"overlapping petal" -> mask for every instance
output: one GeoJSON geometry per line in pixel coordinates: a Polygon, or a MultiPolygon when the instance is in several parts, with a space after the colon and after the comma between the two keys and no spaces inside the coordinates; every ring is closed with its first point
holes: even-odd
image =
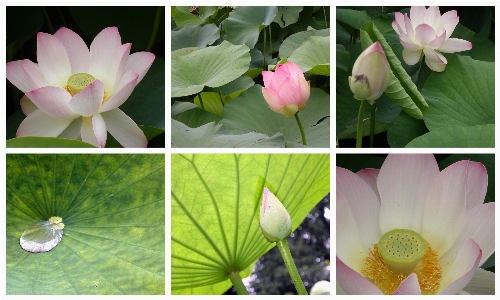
{"type": "Polygon", "coordinates": [[[134,121],[119,109],[118,108],[102,113],[101,115],[106,123],[107,129],[112,136],[124,147],[132,147],[141,148],[147,146],[147,140],[143,132],[137,125],[134,121]]]}
{"type": "Polygon", "coordinates": [[[360,235],[362,242],[366,249],[369,249],[375,242],[376,244],[382,234],[378,225],[379,221],[378,213],[380,209],[380,204],[377,196],[364,180],[349,170],[337,167],[337,190],[346,200],[356,222],[356,228],[360,235]]]}
{"type": "Polygon", "coordinates": [[[49,85],[59,87],[63,87],[66,83],[68,78],[72,75],[70,62],[64,45],[55,36],[48,34],[39,32],[37,35],[37,59],[40,70],[49,85]]]}
{"type": "Polygon", "coordinates": [[[439,173],[439,169],[436,161],[433,155],[426,154],[412,156],[404,155],[389,155],[384,162],[378,176],[377,184],[381,199],[380,220],[380,227],[382,234],[395,228],[401,228],[410,229],[420,233],[422,226],[424,207],[424,203],[421,201],[425,195],[427,188],[433,180],[439,173]]]}
{"type": "Polygon", "coordinates": [[[394,294],[397,295],[421,295],[421,291],[417,276],[414,272],[407,277],[407,278],[402,281],[400,285],[397,289],[394,294]]]}
{"type": "Polygon", "coordinates": [[[422,234],[436,252],[442,255],[452,246],[457,237],[464,222],[465,214],[467,170],[469,161],[461,161],[451,165],[439,173],[434,179],[428,187],[426,196],[424,197],[425,205],[423,220],[422,234]]]}
{"type": "Polygon", "coordinates": [[[91,83],[80,92],[73,97],[69,102],[69,105],[72,111],[75,112],[84,117],[90,117],[98,112],[101,105],[104,94],[104,85],[100,80],[96,80],[91,83]]]}
{"type": "Polygon", "coordinates": [[[27,116],[21,123],[16,133],[16,137],[31,136],[52,137],[56,137],[64,131],[74,119],[69,118],[67,119],[57,119],[50,116],[44,112],[42,110],[38,109],[27,116]]]}
{"type": "Polygon", "coordinates": [[[47,86],[37,89],[33,90],[25,95],[37,106],[37,107],[53,118],[60,119],[64,119],[68,118],[73,119],[79,116],[73,111],[70,107],[69,103],[71,99],[70,94],[65,90],[61,88],[51,86],[47,86]]]}
{"type": "Polygon", "coordinates": [[[80,36],[71,30],[63,27],[58,30],[54,35],[62,44],[66,50],[69,60],[71,67],[71,74],[82,73],[86,73],[90,55],[88,47],[80,36]]]}
{"type": "Polygon", "coordinates": [[[383,293],[369,281],[363,277],[357,272],[352,269],[345,264],[336,256],[337,281],[342,289],[346,294],[355,295],[382,295],[383,293]]]}

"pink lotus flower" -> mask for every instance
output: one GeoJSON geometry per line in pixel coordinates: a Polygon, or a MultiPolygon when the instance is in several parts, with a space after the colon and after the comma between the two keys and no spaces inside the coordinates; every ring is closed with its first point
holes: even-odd
{"type": "Polygon", "coordinates": [[[310,86],[308,81],[306,81],[302,71],[298,66],[291,62],[286,62],[285,64],[277,65],[275,72],[267,71],[262,72],[265,87],[262,90],[263,96],[273,111],[280,113],[288,117],[293,115],[304,108],[310,95],[310,86]]]}
{"type": "Polygon", "coordinates": [[[478,285],[483,291],[487,288],[494,289],[494,274],[479,268],[494,251],[494,203],[483,203],[487,187],[487,172],[480,162],[460,161],[440,171],[433,155],[388,155],[380,170],[365,169],[355,173],[337,166],[337,227],[336,260],[338,293],[357,294],[452,294],[477,292],[478,285]]]}
{"type": "Polygon", "coordinates": [[[383,93],[389,85],[392,73],[385,54],[379,42],[377,41],[365,49],[358,57],[353,65],[352,74],[348,79],[350,88],[354,94],[354,98],[360,100],[367,100],[372,105],[383,93]]]}
{"type": "Polygon", "coordinates": [[[26,59],[7,63],[6,69],[7,79],[26,94],[21,100],[21,107],[26,116],[17,131],[17,137],[28,136],[61,137],[81,140],[99,147],[105,147],[108,131],[123,147],[147,147],[147,139],[137,124],[122,111],[118,107],[124,103],[149,69],[155,57],[151,52],[140,52],[129,55],[131,43],[121,45],[121,38],[116,27],[108,27],[101,31],[94,39],[89,49],[80,36],[66,28],[61,28],[53,35],[39,32],[37,36],[37,64],[26,59]]]}
{"type": "Polygon", "coordinates": [[[409,65],[413,65],[420,61],[425,53],[425,62],[431,70],[438,72],[444,71],[448,60],[439,52],[448,53],[460,52],[472,49],[472,43],[465,40],[450,37],[459,21],[456,10],[449,11],[442,15],[440,14],[439,7],[432,6],[427,9],[423,6],[420,7],[411,7],[410,14],[411,20],[406,13],[404,15],[399,12],[395,12],[395,21],[392,22],[392,26],[399,36],[399,40],[403,46],[403,59],[409,65]]]}

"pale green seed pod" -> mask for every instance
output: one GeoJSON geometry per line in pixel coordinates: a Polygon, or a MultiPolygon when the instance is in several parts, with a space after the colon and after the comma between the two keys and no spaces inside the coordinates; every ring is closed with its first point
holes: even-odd
{"type": "Polygon", "coordinates": [[[260,224],[264,237],[270,242],[276,242],[284,239],[290,235],[292,223],[291,218],[285,207],[267,187],[264,187],[260,209],[260,224]]]}

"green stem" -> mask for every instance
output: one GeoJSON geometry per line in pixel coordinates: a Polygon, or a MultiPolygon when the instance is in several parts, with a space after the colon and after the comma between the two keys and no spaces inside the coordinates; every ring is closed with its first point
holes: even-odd
{"type": "Polygon", "coordinates": [[[325,26],[327,30],[328,26],[326,15],[326,10],[324,6],[323,7],[325,22],[325,26]]]}
{"type": "Polygon", "coordinates": [[[269,28],[270,42],[270,52],[272,58],[272,51],[273,53],[272,46],[272,42],[271,29],[271,25],[269,25],[268,28],[269,28]]]}
{"type": "Polygon", "coordinates": [[[161,7],[158,7],[155,19],[153,28],[150,39],[147,46],[145,50],[148,51],[150,51],[154,44],[158,31],[160,23],[162,13],[163,9],[163,6],[159,6],[161,7]]]}
{"type": "Polygon", "coordinates": [[[224,108],[224,103],[222,97],[220,87],[216,87],[218,88],[218,92],[221,103],[224,108]]]}
{"type": "Polygon", "coordinates": [[[60,8],[61,7],[57,7],[57,10],[60,18],[63,25],[63,27],[67,27],[64,17],[64,16],[60,8]]]}
{"type": "Polygon", "coordinates": [[[232,283],[234,288],[235,288],[238,295],[247,295],[249,294],[244,284],[243,283],[238,271],[234,271],[230,273],[229,272],[228,276],[232,283]]]}
{"type": "Polygon", "coordinates": [[[202,110],[204,110],[204,106],[201,95],[201,91],[198,95],[200,102],[200,106],[202,110]]]}
{"type": "Polygon", "coordinates": [[[52,34],[54,34],[54,30],[53,26],[51,22],[48,14],[45,7],[42,7],[42,12],[46,20],[48,26],[51,33],[52,34]]]}
{"type": "Polygon", "coordinates": [[[366,104],[366,100],[361,100],[361,102],[358,114],[357,128],[356,147],[357,148],[361,148],[362,146],[363,123],[363,117],[366,104]]]}
{"type": "Polygon", "coordinates": [[[264,34],[263,47],[263,56],[264,66],[264,70],[267,70],[266,57],[266,30],[264,30],[264,34]]]}
{"type": "Polygon", "coordinates": [[[376,107],[376,103],[375,101],[371,107],[370,127],[370,147],[373,148],[374,146],[374,135],[375,119],[376,107]]]}
{"type": "Polygon", "coordinates": [[[307,146],[304,130],[298,115],[298,111],[294,116],[296,120],[301,134],[302,140],[303,145],[306,146],[307,146]]]}
{"type": "Polygon", "coordinates": [[[285,264],[294,284],[298,294],[301,295],[308,295],[308,294],[302,281],[297,269],[295,265],[289,249],[288,242],[284,239],[277,242],[276,243],[285,263],[285,264]]]}

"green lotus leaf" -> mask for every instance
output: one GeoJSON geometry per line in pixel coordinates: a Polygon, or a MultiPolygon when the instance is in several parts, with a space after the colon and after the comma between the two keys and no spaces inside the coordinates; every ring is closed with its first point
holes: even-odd
{"type": "Polygon", "coordinates": [[[218,46],[210,47],[189,53],[189,54],[181,56],[173,56],[171,66],[172,84],[171,97],[178,97],[190,95],[203,91],[204,86],[217,87],[224,85],[234,80],[239,77],[248,70],[250,59],[249,48],[244,45],[234,45],[229,42],[225,41],[218,46]]]}

